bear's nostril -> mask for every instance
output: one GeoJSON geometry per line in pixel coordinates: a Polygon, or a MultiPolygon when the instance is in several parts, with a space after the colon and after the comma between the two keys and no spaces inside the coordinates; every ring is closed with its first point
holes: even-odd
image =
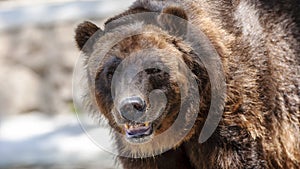
{"type": "Polygon", "coordinates": [[[135,109],[139,111],[143,111],[144,107],[144,105],[139,103],[132,103],[132,104],[134,108],[135,109]]]}
{"type": "Polygon", "coordinates": [[[145,111],[146,105],[144,101],[139,97],[129,97],[131,98],[127,98],[123,101],[121,103],[119,110],[121,114],[122,117],[127,120],[134,121],[138,120],[139,118],[143,116],[143,112],[145,111]]]}

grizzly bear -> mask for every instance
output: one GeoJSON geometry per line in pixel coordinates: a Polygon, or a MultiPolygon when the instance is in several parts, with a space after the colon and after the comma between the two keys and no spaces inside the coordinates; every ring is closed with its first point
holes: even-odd
{"type": "Polygon", "coordinates": [[[210,168],[214,169],[251,168],[300,168],[300,4],[298,0],[279,1],[275,0],[211,0],[137,0],[128,10],[108,20],[103,31],[93,23],[87,21],[77,26],[75,38],[78,46],[85,58],[85,65],[88,88],[84,101],[94,113],[101,112],[101,118],[106,119],[111,128],[115,144],[120,154],[118,158],[125,169],[199,169],[210,168]],[[216,127],[207,140],[199,141],[200,134],[205,125],[215,100],[214,86],[209,70],[216,70],[216,76],[224,75],[224,82],[220,81],[220,86],[225,85],[224,104],[216,105],[223,108],[212,110],[222,110],[220,120],[215,123],[216,127]],[[217,56],[216,62],[220,61],[221,65],[217,66],[212,62],[206,62],[203,56],[217,56]],[[186,36],[193,34],[190,37],[203,43],[191,43],[186,36]]]}

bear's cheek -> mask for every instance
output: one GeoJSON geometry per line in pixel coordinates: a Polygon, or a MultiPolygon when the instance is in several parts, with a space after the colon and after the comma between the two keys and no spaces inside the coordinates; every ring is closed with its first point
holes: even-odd
{"type": "Polygon", "coordinates": [[[177,93],[173,90],[172,89],[170,94],[169,92],[167,96],[168,98],[168,102],[166,106],[165,110],[159,118],[154,121],[154,125],[155,134],[158,135],[164,132],[170,128],[174,123],[177,119],[179,112],[181,104],[180,103],[180,94],[177,93]]]}
{"type": "Polygon", "coordinates": [[[161,134],[170,128],[173,124],[177,118],[178,114],[178,111],[170,111],[172,112],[167,112],[166,114],[160,121],[157,125],[154,130],[155,130],[155,135],[157,135],[161,134]]]}
{"type": "Polygon", "coordinates": [[[95,99],[97,106],[98,109],[100,114],[104,116],[109,122],[112,127],[114,127],[115,123],[114,117],[112,113],[113,107],[113,100],[110,93],[111,93],[110,89],[108,88],[107,88],[100,83],[96,83],[95,95],[95,99]]]}
{"type": "Polygon", "coordinates": [[[113,108],[112,99],[106,95],[104,95],[100,93],[96,93],[96,100],[98,108],[100,112],[98,113],[100,113],[106,117],[107,119],[111,119],[112,117],[111,112],[112,106],[113,108]]]}

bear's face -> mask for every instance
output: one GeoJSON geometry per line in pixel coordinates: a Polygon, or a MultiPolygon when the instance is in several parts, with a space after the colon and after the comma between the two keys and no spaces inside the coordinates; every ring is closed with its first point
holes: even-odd
{"type": "Polygon", "coordinates": [[[178,80],[185,81],[185,77],[181,72],[179,63],[183,61],[182,53],[155,34],[151,34],[137,35],[124,40],[115,46],[113,48],[102,61],[103,63],[98,70],[95,80],[95,95],[98,106],[104,109],[103,112],[108,119],[113,119],[113,126],[118,132],[122,133],[128,142],[136,144],[140,143],[144,143],[168,129],[174,122],[180,109],[181,99],[181,95],[178,80]],[[126,55],[124,50],[128,50],[126,55]]]}
{"type": "MultiPolygon", "coordinates": [[[[198,110],[198,106],[188,107],[193,103],[199,100],[191,97],[187,98],[190,93],[196,92],[200,92],[208,82],[208,76],[200,60],[195,59],[191,47],[183,42],[180,38],[165,31],[154,25],[148,25],[140,28],[139,24],[121,27],[119,31],[112,33],[106,30],[102,31],[95,25],[89,22],[85,22],[78,27],[76,31],[76,39],[78,46],[89,58],[87,62],[87,69],[89,82],[90,94],[95,103],[102,114],[108,121],[110,125],[118,134],[116,136],[123,151],[130,151],[131,154],[138,154],[141,152],[150,155],[168,149],[171,145],[169,139],[173,136],[183,136],[189,123],[193,118],[185,111],[181,118],[178,118],[182,106],[185,102],[189,103],[184,110],[189,111],[198,110]],[[133,35],[122,39],[111,46],[107,47],[105,42],[109,41],[123,32],[129,30],[133,32],[140,29],[146,33],[133,35]],[[197,80],[196,87],[192,88],[190,84],[189,76],[194,76],[197,80]],[[100,48],[106,51],[101,61],[97,60],[100,48]],[[154,138],[166,132],[167,130],[168,136],[157,140],[156,142],[152,142],[154,138]],[[93,34],[98,31],[99,36],[105,36],[105,38],[91,38],[93,34]],[[176,120],[178,124],[170,130],[176,120]],[[89,46],[84,47],[84,44],[88,41],[89,46]],[[187,74],[190,70],[192,74],[187,74]],[[197,76],[193,73],[199,73],[197,76]]],[[[179,8],[171,8],[164,11],[182,18],[186,18],[185,13],[179,8]]],[[[197,117],[198,111],[193,116],[197,117]]],[[[182,32],[183,28],[176,32],[182,32]]],[[[182,143],[174,141],[178,144],[182,143]]]]}

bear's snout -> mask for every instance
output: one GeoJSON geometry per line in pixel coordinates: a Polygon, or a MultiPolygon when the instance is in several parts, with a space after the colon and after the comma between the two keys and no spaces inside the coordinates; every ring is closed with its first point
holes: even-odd
{"type": "Polygon", "coordinates": [[[119,112],[122,118],[124,118],[124,120],[131,122],[141,122],[141,121],[144,116],[146,108],[146,104],[144,100],[141,97],[135,96],[131,97],[128,97],[126,98],[120,103],[119,112]]]}

